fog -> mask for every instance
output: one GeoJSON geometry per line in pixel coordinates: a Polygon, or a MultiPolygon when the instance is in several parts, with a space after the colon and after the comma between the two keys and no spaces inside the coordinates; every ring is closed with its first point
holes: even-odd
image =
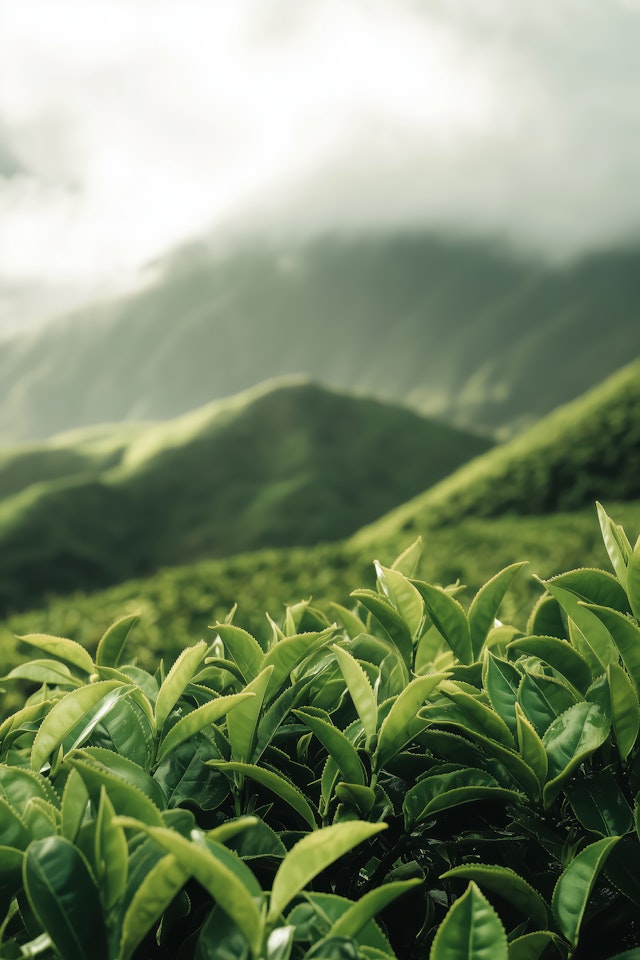
{"type": "Polygon", "coordinates": [[[640,234],[640,201],[636,183],[640,162],[640,5],[630,0],[440,0],[321,0],[304,4],[291,0],[70,0],[7,0],[0,13],[0,330],[16,329],[89,299],[100,298],[133,283],[144,264],[192,237],[276,231],[307,234],[329,230],[384,230],[410,227],[497,239],[533,255],[561,261],[613,245],[635,242],[640,234]]]}

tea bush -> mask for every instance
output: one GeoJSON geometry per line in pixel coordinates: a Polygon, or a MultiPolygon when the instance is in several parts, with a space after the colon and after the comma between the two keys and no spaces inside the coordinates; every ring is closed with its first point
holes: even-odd
{"type": "Polygon", "coordinates": [[[161,661],[154,673],[123,659],[134,616],[123,617],[105,632],[93,656],[75,641],[38,634],[25,637],[35,654],[4,677],[4,686],[38,685],[21,707],[0,724],[0,959],[108,960],[175,958],[183,960],[544,960],[551,957],[640,960],[640,540],[633,549],[622,530],[599,507],[600,525],[615,574],[581,568],[548,579],[524,630],[497,621],[502,601],[524,564],[510,564],[481,588],[466,611],[457,599],[458,585],[440,588],[415,577],[421,546],[418,540],[389,568],[376,563],[376,588],[353,591],[354,608],[334,603],[330,617],[307,601],[288,607],[282,624],[271,623],[271,637],[260,641],[228,619],[213,626],[211,636],[182,651],[168,671],[161,661]]]}

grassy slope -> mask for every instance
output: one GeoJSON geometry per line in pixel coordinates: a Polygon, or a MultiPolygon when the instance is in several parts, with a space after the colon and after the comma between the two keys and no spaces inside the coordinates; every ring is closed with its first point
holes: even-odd
{"type": "Polygon", "coordinates": [[[153,282],[131,296],[90,308],[37,332],[0,343],[0,436],[18,438],[42,437],[70,426],[125,419],[164,419],[249,387],[267,377],[301,372],[335,386],[408,403],[453,421],[489,428],[528,423],[579,393],[640,353],[638,252],[615,252],[559,269],[514,260],[482,246],[416,236],[332,238],[297,246],[241,246],[228,255],[196,247],[182,250],[159,265],[153,282]]]}
{"type": "Polygon", "coordinates": [[[171,422],[110,432],[103,429],[60,439],[39,449],[33,447],[0,461],[0,489],[8,489],[34,465],[46,479],[0,502],[0,602],[4,609],[34,605],[47,591],[64,592],[76,588],[92,589],[152,572],[162,566],[270,546],[288,546],[342,538],[436,481],[489,445],[485,439],[430,421],[402,408],[337,393],[300,380],[262,387],[226,402],[219,402],[171,422]]]}
{"type": "MultiPolygon", "coordinates": [[[[129,582],[93,596],[78,595],[51,603],[46,609],[11,618],[0,635],[0,646],[6,659],[16,657],[12,633],[43,631],[71,636],[91,646],[109,622],[127,611],[141,610],[142,620],[138,636],[142,656],[165,650],[168,657],[204,633],[208,624],[224,616],[234,602],[240,603],[238,622],[257,632],[266,630],[265,610],[279,616],[283,604],[313,595],[321,604],[329,600],[346,601],[351,589],[372,581],[371,562],[375,557],[388,564],[419,533],[426,543],[421,575],[432,581],[446,583],[458,578],[470,588],[466,600],[487,579],[505,565],[525,558],[542,578],[576,566],[608,566],[592,501],[599,497],[612,516],[627,527],[632,539],[640,532],[638,366],[637,362],[591,393],[517,439],[481,457],[438,486],[344,542],[305,549],[263,551],[159,572],[152,578],[129,582]],[[579,495],[590,501],[581,510],[540,515],[528,515],[555,477],[555,501],[545,503],[547,510],[579,495]],[[515,512],[501,517],[491,517],[502,510],[515,512]],[[616,504],[614,494],[629,502],[616,504]],[[520,497],[516,498],[516,480],[520,485],[520,497]]],[[[523,626],[527,610],[539,589],[531,579],[522,576],[506,607],[505,615],[523,626]]]]}
{"type": "MultiPolygon", "coordinates": [[[[330,614],[329,601],[349,603],[349,592],[359,586],[373,586],[372,559],[377,558],[388,565],[409,543],[398,530],[386,540],[364,546],[352,542],[282,550],[268,550],[163,570],[149,578],[133,580],[94,594],[77,594],[52,601],[46,608],[11,616],[0,627],[0,673],[25,655],[15,636],[35,631],[71,637],[94,649],[103,630],[124,613],[138,612],[141,618],[133,639],[139,659],[151,666],[160,655],[169,663],[184,646],[211,634],[207,627],[224,617],[236,601],[239,607],[235,622],[264,637],[269,629],[264,615],[267,610],[276,618],[283,616],[284,604],[311,597],[330,614]]],[[[479,586],[502,567],[518,560],[528,560],[531,566],[521,575],[504,603],[504,619],[522,626],[540,588],[530,575],[534,572],[544,578],[576,566],[598,566],[609,569],[594,508],[540,517],[509,517],[494,519],[465,519],[461,524],[435,530],[424,527],[425,551],[419,574],[432,582],[449,583],[458,578],[468,587],[461,599],[466,606],[479,586]]],[[[605,502],[610,514],[625,525],[632,538],[640,532],[640,502],[621,504],[605,502]]]]}
{"type": "Polygon", "coordinates": [[[635,361],[582,397],[559,409],[522,435],[476,459],[437,485],[357,534],[358,544],[384,542],[401,532],[407,537],[414,531],[455,522],[466,516],[489,517],[507,514],[541,514],[584,507],[596,499],[640,500],[640,361],[635,361]]]}

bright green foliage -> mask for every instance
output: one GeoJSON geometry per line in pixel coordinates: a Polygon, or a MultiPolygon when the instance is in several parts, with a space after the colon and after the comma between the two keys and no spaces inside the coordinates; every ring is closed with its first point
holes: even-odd
{"type": "Polygon", "coordinates": [[[45,960],[141,960],[147,958],[190,960],[546,960],[551,956],[633,957],[640,940],[640,709],[636,621],[626,538],[601,509],[599,513],[617,576],[586,568],[554,577],[530,620],[532,634],[492,623],[521,565],[511,564],[481,589],[467,611],[454,592],[415,578],[418,541],[391,568],[376,564],[377,590],[356,589],[354,608],[335,605],[339,626],[307,601],[290,606],[267,640],[259,640],[227,620],[154,674],[124,661],[132,619],[121,619],[105,634],[94,658],[74,642],[38,634],[29,639],[46,660],[35,673],[18,670],[4,680],[14,691],[40,682],[22,707],[0,725],[0,957],[7,960],[38,954],[45,960]]]}

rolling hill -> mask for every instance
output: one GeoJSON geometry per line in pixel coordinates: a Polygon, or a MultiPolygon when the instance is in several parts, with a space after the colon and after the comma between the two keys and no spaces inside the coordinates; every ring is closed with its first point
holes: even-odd
{"type": "MultiPolygon", "coordinates": [[[[102,592],[69,596],[49,602],[44,608],[13,616],[0,628],[0,650],[6,664],[18,658],[14,633],[41,632],[70,636],[92,647],[108,624],[122,614],[135,611],[142,613],[137,637],[141,657],[170,656],[205,632],[208,625],[223,617],[236,600],[239,604],[237,622],[266,637],[269,628],[263,612],[281,616],[283,605],[311,597],[328,610],[327,601],[348,602],[350,589],[373,583],[372,559],[390,563],[418,534],[424,538],[425,550],[420,574],[432,582],[447,583],[459,579],[469,587],[466,603],[483,582],[507,564],[528,559],[531,571],[545,577],[576,566],[609,566],[592,501],[600,498],[612,517],[625,525],[634,538],[640,531],[640,362],[635,362],[583,397],[556,412],[519,437],[480,456],[422,494],[342,542],[303,548],[263,550],[161,570],[153,576],[129,581],[102,592]]],[[[539,586],[526,575],[520,576],[508,601],[504,617],[522,626],[539,586]]]]}
{"type": "Polygon", "coordinates": [[[414,531],[457,523],[466,517],[492,517],[508,515],[540,515],[583,508],[598,499],[640,501],[640,360],[629,364],[585,395],[559,409],[521,435],[478,458],[424,493],[358,533],[356,539],[360,545],[387,540],[400,530],[407,537],[414,531]]]}
{"type": "Polygon", "coordinates": [[[299,378],[267,385],[168,422],[90,429],[57,437],[45,444],[21,446],[0,459],[0,609],[37,604],[46,593],[95,588],[148,574],[160,567],[265,547],[301,545],[340,539],[433,483],[491,445],[487,439],[426,419],[407,409],[335,392],[299,378]]]}
{"type": "Polygon", "coordinates": [[[105,422],[168,419],[276,376],[302,372],[329,386],[408,405],[450,422],[505,435],[515,432],[587,389],[640,353],[640,250],[619,250],[556,267],[522,259],[478,243],[440,239],[415,233],[395,236],[330,236],[310,241],[245,242],[227,250],[203,243],[185,247],[150,268],[140,289],[113,301],[95,304],[34,331],[0,341],[0,436],[5,442],[46,437],[70,428],[105,422]]]}

